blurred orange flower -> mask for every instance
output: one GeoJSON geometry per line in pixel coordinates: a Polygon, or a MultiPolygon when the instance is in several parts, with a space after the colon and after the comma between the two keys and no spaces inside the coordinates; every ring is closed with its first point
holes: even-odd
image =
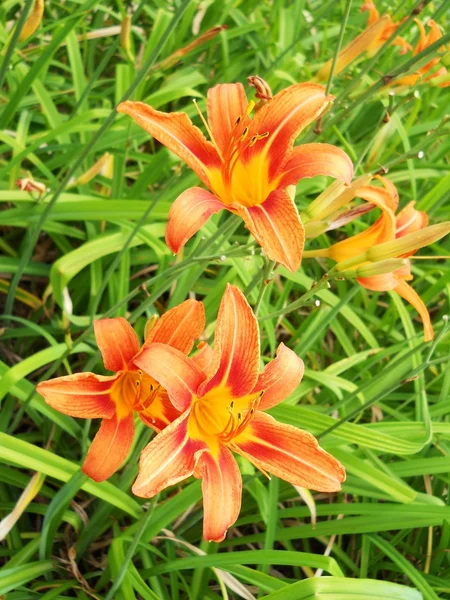
{"type": "MultiPolygon", "coordinates": [[[[386,41],[390,38],[400,25],[400,22],[396,22],[388,15],[384,15],[380,17],[378,10],[373,2],[369,1],[362,5],[361,12],[369,11],[369,18],[366,28],[339,52],[334,72],[335,75],[344,70],[352,62],[365,52],[370,56],[374,55],[386,41]]],[[[321,67],[317,74],[317,78],[321,81],[327,80],[330,74],[333,60],[332,58],[321,67]]],[[[408,50],[412,50],[412,46],[401,37],[397,35],[392,44],[400,47],[400,54],[405,54],[408,50]]]]}
{"type": "MultiPolygon", "coordinates": [[[[426,77],[423,77],[440,62],[440,57],[438,56],[433,58],[425,65],[419,68],[417,72],[403,77],[392,82],[390,86],[412,86],[421,80],[428,81],[447,74],[447,69],[443,66],[426,77]]],[[[424,25],[420,21],[415,20],[420,32],[420,39],[414,50],[413,55],[415,56],[437,41],[442,38],[442,34],[435,20],[429,19],[426,25],[431,29],[427,35],[424,25]]],[[[450,81],[436,84],[440,87],[446,87],[450,86],[450,81]]],[[[444,51],[445,45],[439,50],[444,51]]]]}
{"type": "MultiPolygon", "coordinates": [[[[294,140],[306,126],[320,117],[332,101],[334,96],[326,95],[323,86],[313,83],[295,84],[283,90],[272,98],[267,97],[251,119],[254,102],[248,103],[243,86],[239,83],[218,85],[208,90],[207,103],[208,121],[202,118],[211,140],[207,140],[198,128],[194,126],[186,113],[164,113],[140,102],[124,102],[116,109],[131,116],[143,128],[188,164],[210,191],[197,187],[188,189],[178,197],[170,209],[165,241],[176,254],[213,214],[226,209],[242,217],[247,227],[264,250],[269,258],[282,264],[293,272],[299,267],[304,244],[304,231],[297,209],[286,188],[304,178],[325,175],[350,183],[353,173],[352,163],[346,153],[333,145],[313,143],[293,147],[294,140]]],[[[261,89],[263,79],[257,78],[257,91],[261,89]]]]}
{"type": "Polygon", "coordinates": [[[319,447],[315,438],[309,433],[292,426],[279,423],[264,411],[276,405],[294,391],[303,376],[303,361],[292,351],[281,343],[275,357],[259,375],[259,331],[257,321],[242,292],[232,285],[228,285],[220,305],[215,334],[214,351],[206,345],[202,361],[191,359],[173,347],[156,343],[149,344],[136,359],[136,364],[162,383],[181,416],[154,438],[142,452],[139,473],[132,492],[146,498],[192,475],[202,479],[204,510],[204,539],[219,542],[223,540],[227,530],[237,520],[241,504],[242,481],[238,466],[230,450],[246,458],[264,473],[268,472],[296,485],[327,492],[339,491],[346,472],[339,462],[319,447]]]}

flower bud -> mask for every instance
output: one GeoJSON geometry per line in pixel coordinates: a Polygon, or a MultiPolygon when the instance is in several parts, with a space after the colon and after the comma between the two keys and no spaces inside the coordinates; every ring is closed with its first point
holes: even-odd
{"type": "Polygon", "coordinates": [[[357,191],[360,187],[365,186],[371,181],[372,175],[366,174],[356,179],[350,186],[342,182],[336,181],[329,186],[314,200],[302,214],[302,221],[305,223],[311,220],[320,221],[325,219],[330,215],[350,203],[357,195],[357,191]]]}
{"type": "Polygon", "coordinates": [[[433,243],[439,240],[450,232],[450,220],[449,221],[433,225],[398,238],[393,241],[386,242],[369,249],[365,253],[366,260],[376,262],[395,257],[401,257],[433,243]]]}
{"type": "Polygon", "coordinates": [[[406,263],[406,259],[398,258],[392,258],[380,261],[371,263],[367,263],[355,269],[355,277],[361,278],[365,278],[388,273],[391,273],[405,266],[406,263]]]}

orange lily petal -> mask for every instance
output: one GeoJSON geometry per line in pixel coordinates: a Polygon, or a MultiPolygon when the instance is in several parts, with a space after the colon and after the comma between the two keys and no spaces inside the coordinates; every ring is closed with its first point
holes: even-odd
{"type": "Polygon", "coordinates": [[[134,421],[133,414],[131,411],[128,415],[119,419],[116,415],[109,419],[103,419],[100,428],[91,445],[88,452],[82,468],[83,472],[97,482],[104,481],[114,474],[120,467],[125,460],[132,445],[134,434],[134,421]]]}
{"type": "Polygon", "coordinates": [[[280,263],[293,273],[299,268],[303,251],[305,236],[304,229],[298,211],[294,202],[290,197],[286,190],[279,189],[272,192],[262,204],[245,209],[240,209],[239,214],[244,220],[246,225],[256,240],[262,247],[270,259],[280,263]]]}
{"type": "Polygon", "coordinates": [[[424,228],[428,225],[428,216],[426,212],[415,209],[416,202],[412,201],[399,212],[396,218],[396,237],[398,238],[424,228]]]}
{"type": "Polygon", "coordinates": [[[277,177],[287,162],[295,139],[306,127],[320,116],[335,97],[325,95],[325,88],[321,85],[308,82],[289,86],[277,94],[261,108],[250,122],[247,139],[251,140],[256,135],[269,134],[262,145],[257,142],[253,146],[249,145],[242,153],[242,158],[245,162],[257,153],[267,157],[269,161],[269,182],[277,177]]]}
{"type": "Polygon", "coordinates": [[[116,413],[116,406],[109,394],[118,376],[99,376],[92,373],[80,373],[56,378],[38,384],[36,388],[37,392],[42,395],[47,403],[58,411],[70,416],[81,418],[110,418],[116,413]]]}
{"type": "Polygon", "coordinates": [[[199,344],[198,351],[192,358],[192,359],[201,370],[207,375],[210,371],[214,355],[214,352],[212,348],[207,342],[202,342],[199,344]]]}
{"type": "Polygon", "coordinates": [[[212,375],[201,385],[198,395],[203,396],[211,389],[223,385],[228,387],[232,396],[238,398],[242,397],[251,392],[255,385],[258,377],[259,363],[259,327],[252,310],[242,292],[233,285],[228,283],[220,305],[215,331],[214,352],[213,364],[211,368],[212,375]]]}
{"type": "Polygon", "coordinates": [[[224,540],[227,530],[238,518],[241,506],[242,488],[242,480],[239,468],[232,454],[225,446],[221,446],[219,455],[216,460],[208,451],[202,454],[196,469],[196,475],[202,477],[202,488],[204,512],[203,531],[203,536],[206,541],[220,542],[224,540]]]}
{"type": "Polygon", "coordinates": [[[424,341],[427,342],[434,338],[434,333],[429,313],[425,305],[420,297],[414,289],[404,280],[398,279],[398,282],[395,291],[416,309],[420,316],[423,324],[424,334],[424,341]]]}
{"type": "Polygon", "coordinates": [[[110,371],[117,372],[126,368],[128,364],[139,350],[140,346],[138,337],[134,330],[127,320],[122,317],[116,318],[107,318],[94,321],[94,330],[97,343],[102,355],[105,368],[110,371]]]}
{"type": "Polygon", "coordinates": [[[375,205],[382,210],[382,214],[374,224],[358,234],[348,238],[331,246],[328,250],[328,256],[338,262],[354,257],[364,252],[368,249],[378,244],[391,240],[395,238],[396,225],[394,212],[396,207],[397,197],[393,197],[392,192],[382,188],[373,186],[363,186],[357,190],[357,196],[375,205]]]}
{"type": "Polygon", "coordinates": [[[166,428],[166,427],[180,416],[180,412],[173,406],[166,391],[162,387],[158,394],[153,398],[149,407],[138,412],[138,416],[146,425],[159,432],[166,428]]]}
{"type": "Polygon", "coordinates": [[[173,253],[177,254],[186,243],[208,220],[213,215],[225,208],[224,204],[217,199],[213,194],[199,187],[194,187],[186,190],[179,196],[172,205],[169,211],[168,220],[165,235],[166,242],[173,253]]]}
{"type": "Polygon", "coordinates": [[[216,143],[221,151],[225,150],[235,129],[236,122],[239,117],[243,118],[246,114],[248,103],[244,88],[241,83],[233,83],[231,84],[219,84],[208,90],[207,101],[207,116],[209,125],[216,143]]]}
{"type": "Polygon", "coordinates": [[[357,282],[363,287],[372,291],[379,291],[377,292],[394,290],[397,285],[397,279],[394,273],[386,273],[384,274],[376,275],[371,277],[357,278],[357,282]]]}
{"type": "Polygon", "coordinates": [[[200,130],[194,126],[185,112],[167,113],[158,111],[141,102],[125,101],[116,108],[118,112],[125,113],[132,117],[141,127],[185,162],[207,186],[208,184],[207,170],[211,167],[220,167],[220,159],[212,143],[208,141],[200,130]]]}
{"type": "Polygon", "coordinates": [[[303,376],[304,370],[304,365],[302,360],[290,349],[282,343],[278,346],[276,358],[266,365],[263,371],[259,376],[256,386],[252,393],[264,391],[263,395],[259,404],[259,410],[267,410],[275,406],[290,395],[296,388],[299,384],[303,376]]]}
{"type": "Polygon", "coordinates": [[[337,147],[329,144],[319,143],[312,143],[298,146],[294,148],[287,163],[283,169],[280,181],[279,186],[283,188],[289,185],[294,185],[300,180],[306,178],[311,178],[319,175],[332,177],[343,181],[349,185],[353,177],[353,166],[349,157],[344,151],[337,147]]]}
{"type": "Polygon", "coordinates": [[[318,443],[315,437],[309,433],[293,426],[279,423],[270,415],[257,411],[256,415],[243,434],[234,439],[232,445],[233,449],[251,462],[258,468],[273,474],[295,485],[325,492],[334,492],[341,490],[341,484],[345,479],[345,469],[336,459],[319,447],[318,443]]]}
{"type": "Polygon", "coordinates": [[[199,386],[204,378],[204,373],[197,367],[193,361],[180,351],[161,343],[152,343],[144,348],[135,359],[134,363],[145,372],[151,376],[167,390],[169,397],[175,408],[181,412],[187,409],[196,393],[199,386]]]}
{"type": "Polygon", "coordinates": [[[205,327],[205,312],[202,302],[191,299],[188,300],[169,310],[158,320],[150,332],[145,342],[144,347],[152,343],[161,343],[166,344],[174,348],[187,355],[191,351],[195,341],[199,338],[205,327]]]}
{"type": "Polygon", "coordinates": [[[201,455],[206,448],[203,443],[194,441],[189,438],[187,428],[189,413],[186,412],[157,435],[144,449],[141,454],[139,471],[138,476],[132,488],[134,494],[141,497],[150,498],[166,487],[173,485],[185,479],[193,474],[197,463],[201,455]]]}

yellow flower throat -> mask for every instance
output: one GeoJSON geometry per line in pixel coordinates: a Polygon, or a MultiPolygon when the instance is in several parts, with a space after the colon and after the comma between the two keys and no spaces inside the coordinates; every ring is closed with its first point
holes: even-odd
{"type": "Polygon", "coordinates": [[[191,438],[204,441],[208,446],[212,453],[216,455],[221,444],[229,444],[233,439],[242,434],[251,421],[259,404],[262,393],[251,394],[242,398],[236,399],[231,397],[230,392],[226,387],[220,387],[212,390],[200,398],[194,398],[188,424],[188,433],[191,438]]]}

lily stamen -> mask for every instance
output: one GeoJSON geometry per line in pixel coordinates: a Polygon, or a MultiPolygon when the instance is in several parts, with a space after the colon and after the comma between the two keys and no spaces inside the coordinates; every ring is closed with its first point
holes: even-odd
{"type": "Polygon", "coordinates": [[[192,99],[197,112],[199,115],[206,129],[211,141],[215,148],[218,154],[221,161],[221,162],[225,162],[222,154],[215,140],[212,132],[207,121],[201,112],[198,106],[196,99],[192,99]]]}

